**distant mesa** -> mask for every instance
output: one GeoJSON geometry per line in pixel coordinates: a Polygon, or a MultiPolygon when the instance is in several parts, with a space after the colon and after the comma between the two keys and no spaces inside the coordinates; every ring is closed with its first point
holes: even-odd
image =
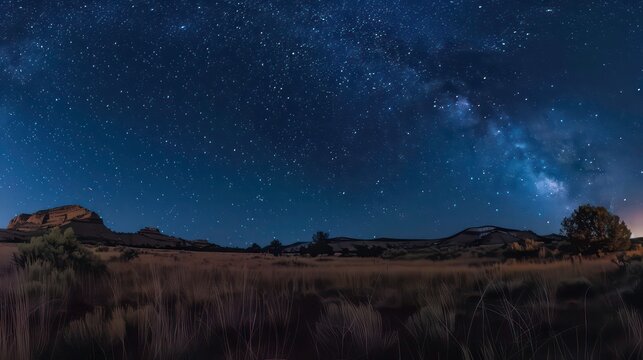
{"type": "Polygon", "coordinates": [[[160,235],[162,234],[160,230],[160,229],[152,227],[146,227],[138,231],[138,234],[143,235],[160,235]]]}
{"type": "Polygon", "coordinates": [[[77,205],[71,205],[54,208],[47,210],[39,211],[33,214],[20,214],[11,220],[7,227],[8,230],[25,231],[34,231],[69,225],[73,222],[96,224],[97,225],[103,225],[103,221],[98,214],[82,207],[77,205]]]}
{"type": "Polygon", "coordinates": [[[72,228],[78,239],[84,243],[144,247],[181,249],[200,250],[213,250],[219,247],[203,240],[192,241],[162,234],[158,228],[152,227],[146,227],[135,233],[123,233],[115,232],[105,226],[103,220],[97,213],[78,205],[68,205],[40,211],[30,214],[21,214],[13,218],[9,223],[6,230],[0,229],[0,241],[6,241],[21,242],[28,241],[31,237],[40,235],[56,227],[64,229],[72,228]]]}

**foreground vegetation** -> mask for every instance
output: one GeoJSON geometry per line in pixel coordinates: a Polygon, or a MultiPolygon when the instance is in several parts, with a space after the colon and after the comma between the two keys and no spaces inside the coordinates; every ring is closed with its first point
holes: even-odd
{"type": "Polygon", "coordinates": [[[643,357],[643,288],[641,259],[636,256],[606,257],[577,261],[521,262],[484,264],[473,258],[439,262],[346,258],[324,256],[313,258],[281,257],[259,254],[220,254],[100,247],[86,248],[74,241],[72,233],[57,233],[17,248],[9,244],[0,245],[0,354],[11,359],[57,358],[76,359],[442,359],[632,359],[643,357]],[[35,254],[43,255],[50,261],[41,261],[35,254]]]}

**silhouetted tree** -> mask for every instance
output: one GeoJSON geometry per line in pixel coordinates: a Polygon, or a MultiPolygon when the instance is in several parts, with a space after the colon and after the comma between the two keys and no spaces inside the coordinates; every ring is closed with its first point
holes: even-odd
{"type": "Polygon", "coordinates": [[[317,231],[313,236],[312,239],[313,243],[327,242],[329,239],[329,233],[321,231],[317,231]]]}
{"type": "Polygon", "coordinates": [[[334,251],[333,247],[329,243],[329,234],[323,231],[319,231],[314,234],[312,238],[313,242],[307,247],[307,252],[313,257],[324,254],[330,255],[334,255],[334,251]]]}
{"type": "Polygon", "coordinates": [[[254,253],[260,253],[262,250],[261,246],[256,243],[252,243],[252,245],[246,249],[247,252],[254,253]]]}
{"type": "Polygon", "coordinates": [[[268,248],[271,253],[275,256],[281,256],[283,251],[283,246],[281,242],[279,240],[275,239],[271,241],[268,248]]]}
{"type": "Polygon", "coordinates": [[[588,204],[579,206],[571,215],[563,220],[562,225],[561,233],[567,237],[571,243],[575,245],[582,251],[600,251],[598,250],[611,251],[624,250],[629,248],[631,233],[625,223],[618,216],[611,214],[605,207],[596,207],[588,204]]]}

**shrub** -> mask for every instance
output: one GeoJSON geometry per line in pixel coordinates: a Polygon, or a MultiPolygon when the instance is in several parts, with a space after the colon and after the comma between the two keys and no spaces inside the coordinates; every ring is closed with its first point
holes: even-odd
{"type": "Polygon", "coordinates": [[[135,259],[139,257],[139,251],[135,249],[129,248],[124,248],[121,252],[119,258],[121,261],[128,262],[135,259]]]}
{"type": "Polygon", "coordinates": [[[391,248],[384,251],[381,256],[384,259],[392,259],[407,255],[408,251],[404,249],[400,248],[391,248]]]}
{"type": "Polygon", "coordinates": [[[603,250],[608,251],[627,250],[630,245],[631,232],[623,221],[617,216],[612,214],[603,207],[596,207],[589,205],[582,205],[574,211],[570,217],[564,219],[562,223],[562,233],[575,245],[582,251],[590,250],[595,251],[603,250]]]}
{"type": "Polygon", "coordinates": [[[379,257],[383,254],[386,249],[380,246],[376,246],[362,245],[356,244],[355,247],[357,256],[360,257],[379,257]]]}
{"type": "Polygon", "coordinates": [[[640,255],[633,255],[621,254],[617,256],[611,261],[618,267],[616,274],[620,276],[628,276],[634,279],[643,279],[643,257],[640,255]]]}
{"type": "Polygon", "coordinates": [[[271,264],[274,266],[295,267],[308,267],[313,266],[310,264],[299,260],[293,259],[289,259],[291,260],[282,260],[276,261],[271,264]]]}
{"type": "Polygon", "coordinates": [[[505,253],[505,256],[510,257],[522,258],[533,257],[538,257],[543,249],[543,243],[530,239],[526,239],[523,241],[519,241],[513,242],[508,244],[508,249],[505,253]]]}
{"type": "Polygon", "coordinates": [[[62,269],[55,268],[50,262],[36,261],[30,263],[24,274],[22,281],[26,294],[34,298],[46,294],[54,298],[63,298],[72,286],[78,280],[74,270],[69,267],[62,269]]]}
{"type": "Polygon", "coordinates": [[[21,268],[25,268],[33,263],[40,262],[47,263],[59,270],[70,268],[80,272],[90,272],[95,273],[104,271],[106,266],[90,251],[81,245],[76,238],[72,229],[70,228],[62,232],[59,228],[55,228],[43,236],[33,237],[29,243],[18,245],[18,253],[13,255],[14,263],[21,268]]]}

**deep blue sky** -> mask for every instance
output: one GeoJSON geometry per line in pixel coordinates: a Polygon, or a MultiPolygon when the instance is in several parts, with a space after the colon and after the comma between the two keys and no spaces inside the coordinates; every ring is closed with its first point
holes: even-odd
{"type": "Polygon", "coordinates": [[[423,237],[445,236],[468,226],[489,224],[532,229],[542,233],[557,232],[561,219],[580,203],[602,204],[624,217],[637,234],[643,235],[643,5],[637,1],[206,1],[64,1],[0,1],[0,222],[16,214],[74,202],[98,211],[115,230],[132,231],[145,226],[158,226],[167,233],[240,246],[277,237],[286,242],[308,239],[314,230],[328,230],[333,235],[423,237]]]}

